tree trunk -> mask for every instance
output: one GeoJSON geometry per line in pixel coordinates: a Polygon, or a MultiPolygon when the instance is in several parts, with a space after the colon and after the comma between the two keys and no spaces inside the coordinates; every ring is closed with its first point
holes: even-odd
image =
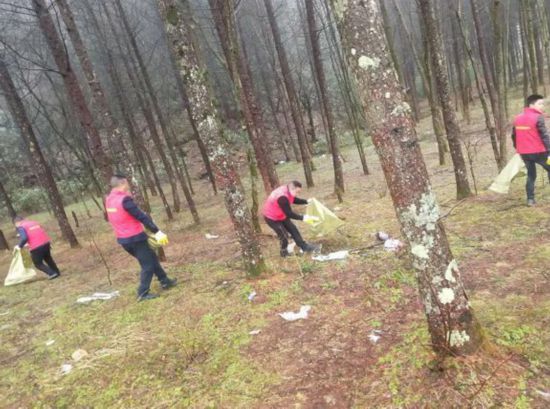
{"type": "Polygon", "coordinates": [[[187,202],[192,217],[195,224],[200,224],[200,219],[195,204],[182,172],[176,153],[175,142],[173,140],[161,109],[154,89],[136,41],[123,8],[121,4],[120,0],[115,0],[115,5],[122,21],[126,32],[127,32],[131,47],[136,59],[141,74],[148,92],[166,143],[169,156],[173,165],[174,171],[187,202]]]}
{"type": "Polygon", "coordinates": [[[296,130],[306,181],[307,187],[313,187],[314,183],[312,173],[310,152],[308,151],[306,136],[303,127],[299,103],[286,53],[282,43],[278,25],[275,16],[271,0],[264,0],[266,10],[277,54],[282,71],[282,75],[285,87],[290,103],[290,110],[296,130]]]}
{"type": "Polygon", "coordinates": [[[229,72],[239,98],[243,116],[247,128],[266,193],[270,192],[280,184],[271,155],[261,108],[256,98],[254,86],[245,55],[238,42],[233,0],[209,0],[209,2],[214,19],[216,30],[222,46],[229,72]]]}
{"type": "Polygon", "coordinates": [[[67,217],[63,204],[62,199],[52,174],[51,169],[45,159],[26,112],[23,103],[18,95],[16,87],[10,75],[7,67],[4,61],[0,58],[0,85],[15,123],[19,129],[23,140],[29,162],[34,172],[42,187],[46,190],[50,203],[52,209],[64,238],[73,249],[80,246],[67,217]]]}
{"type": "Polygon", "coordinates": [[[312,51],[313,63],[319,87],[321,108],[324,113],[327,122],[331,153],[333,161],[334,181],[334,189],[339,201],[342,202],[342,197],[345,189],[342,165],[340,158],[340,152],[335,127],[332,107],[329,100],[325,75],[319,42],[318,33],[313,2],[306,0],[306,12],[312,51]]]}
{"type": "Polygon", "coordinates": [[[79,84],[75,73],[72,69],[65,47],[57,31],[53,20],[49,13],[45,0],[32,0],[32,5],[39,23],[40,28],[55,61],[58,70],[63,80],[67,94],[72,106],[75,110],[79,121],[87,136],[86,140],[96,166],[99,170],[104,182],[107,186],[112,175],[112,166],[110,158],[108,157],[103,148],[99,132],[93,122],[93,118],[79,84]]]}
{"type": "MultiPolygon", "coordinates": [[[[433,349],[441,355],[474,353],[478,348],[482,340],[479,326],[471,308],[464,290],[457,264],[452,255],[440,217],[439,208],[430,184],[427,170],[420,149],[409,106],[405,101],[393,67],[382,25],[382,21],[377,0],[334,0],[333,7],[341,22],[340,26],[351,68],[357,78],[360,92],[374,144],[377,150],[403,234],[409,244],[430,333],[433,349]]],[[[441,56],[441,52],[436,48],[435,52],[441,56]]]]}
{"type": "Polygon", "coordinates": [[[0,181],[0,195],[2,198],[5,204],[7,209],[8,215],[12,220],[17,214],[13,206],[13,204],[1,180],[0,181]]]}
{"type": "Polygon", "coordinates": [[[467,171],[460,143],[461,130],[456,115],[455,109],[450,98],[450,91],[445,58],[440,34],[433,8],[432,0],[419,0],[419,6],[426,30],[426,34],[428,41],[438,96],[442,109],[443,116],[449,144],[451,158],[453,163],[456,182],[457,194],[457,198],[459,199],[469,196],[471,193],[467,175],[467,171]]]}
{"type": "Polygon", "coordinates": [[[8,242],[6,239],[4,234],[2,230],[0,230],[0,250],[10,250],[10,247],[8,242]]]}
{"type": "Polygon", "coordinates": [[[223,132],[216,109],[213,104],[205,68],[200,61],[200,51],[197,47],[197,43],[193,39],[193,32],[196,28],[191,16],[188,0],[181,0],[177,2],[181,9],[176,6],[176,0],[157,0],[174,55],[177,56],[179,66],[183,73],[184,83],[188,91],[194,117],[197,124],[197,128],[205,143],[217,182],[217,187],[224,192],[225,204],[235,229],[241,248],[244,263],[247,274],[253,276],[258,275],[265,270],[265,263],[262,256],[259,243],[255,234],[250,211],[246,203],[246,197],[236,168],[233,161],[231,152],[224,140],[223,132]]]}
{"type": "Polygon", "coordinates": [[[146,203],[141,193],[135,173],[135,168],[126,152],[123,142],[123,137],[116,120],[110,109],[102,86],[98,78],[76,25],[72,12],[68,4],[67,0],[57,0],[57,4],[81,67],[91,92],[93,101],[109,138],[110,144],[113,148],[113,152],[114,166],[116,171],[124,173],[130,181],[132,194],[139,206],[143,207],[146,203]]]}

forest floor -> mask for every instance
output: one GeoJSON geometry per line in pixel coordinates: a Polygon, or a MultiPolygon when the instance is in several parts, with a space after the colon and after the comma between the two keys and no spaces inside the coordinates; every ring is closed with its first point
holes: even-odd
{"type": "MultiPolygon", "coordinates": [[[[195,181],[196,198],[203,224],[192,227],[189,214],[182,212],[174,223],[163,220],[159,203],[155,203],[154,217],[170,238],[165,266],[170,276],[177,277],[180,284],[152,301],[136,303],[137,263],[123,252],[96,208],[89,220],[80,205],[71,206],[80,216],[82,226],[76,230],[83,248],[71,251],[61,240],[55,240],[54,255],[64,274],[54,282],[43,279],[0,290],[0,408],[356,408],[548,408],[550,404],[550,277],[546,266],[550,265],[550,188],[542,176],[538,178],[536,207],[525,207],[524,178],[515,181],[509,195],[495,195],[485,190],[497,172],[480,113],[475,111],[471,126],[464,125],[464,132],[474,144],[476,178],[479,194],[460,203],[455,200],[454,177],[450,164],[440,167],[428,117],[418,125],[423,151],[442,210],[445,226],[471,301],[489,343],[477,355],[438,362],[430,348],[426,323],[407,256],[388,252],[376,245],[375,233],[381,229],[399,238],[399,227],[373,147],[367,148],[371,175],[363,176],[353,145],[344,147],[346,187],[345,203],[338,204],[333,194],[330,156],[316,156],[315,188],[305,190],[303,196],[319,198],[347,222],[341,232],[321,240],[325,251],[359,249],[342,262],[317,262],[303,255],[280,260],[277,241],[264,224],[261,240],[270,270],[257,279],[247,279],[239,267],[239,250],[221,199],[214,196],[205,181],[195,181]],[[77,305],[76,298],[98,291],[120,290],[120,298],[77,305]],[[277,313],[297,310],[304,304],[312,306],[308,319],[286,323],[277,313]],[[99,255],[99,249],[111,270],[112,286],[108,283],[106,268],[99,255]],[[70,356],[80,348],[88,354],[77,361],[70,356]],[[62,364],[72,364],[69,374],[61,374],[62,364]],[[206,240],[205,233],[220,235],[218,239],[206,240]],[[253,290],[258,294],[251,302],[247,297],[253,290]],[[368,336],[374,334],[380,337],[376,343],[368,336]]],[[[302,178],[299,164],[289,163],[277,167],[282,181],[302,178]]],[[[41,219],[55,236],[56,224],[47,214],[33,216],[41,219]]],[[[0,256],[1,277],[8,270],[10,254],[0,256]]],[[[300,226],[308,239],[307,227],[300,226]]]]}

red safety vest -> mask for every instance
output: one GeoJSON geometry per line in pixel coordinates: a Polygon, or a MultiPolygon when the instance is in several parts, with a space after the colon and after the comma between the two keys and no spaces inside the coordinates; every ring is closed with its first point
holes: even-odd
{"type": "Polygon", "coordinates": [[[542,113],[536,109],[527,107],[525,108],[523,113],[517,116],[514,121],[514,125],[516,138],[516,151],[520,154],[543,153],[547,151],[547,150],[542,140],[536,125],[538,120],[542,113]]]}
{"type": "Polygon", "coordinates": [[[271,193],[266,200],[263,207],[262,213],[266,218],[277,221],[281,221],[286,219],[287,217],[282,210],[277,202],[280,197],[286,196],[291,204],[294,203],[295,196],[291,195],[287,185],[284,185],[277,188],[273,191],[271,193]]]}
{"type": "Polygon", "coordinates": [[[50,242],[51,241],[45,230],[41,226],[38,222],[30,220],[24,220],[19,223],[19,227],[23,228],[27,234],[28,240],[28,245],[31,251],[50,242]]]}
{"type": "Polygon", "coordinates": [[[142,224],[126,211],[123,207],[122,203],[125,198],[130,196],[128,193],[113,189],[107,197],[105,203],[108,219],[113,228],[117,238],[127,238],[138,235],[144,231],[142,224]]]}

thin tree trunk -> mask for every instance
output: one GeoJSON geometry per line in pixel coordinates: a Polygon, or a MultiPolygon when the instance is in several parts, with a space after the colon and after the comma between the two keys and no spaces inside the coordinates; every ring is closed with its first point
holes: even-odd
{"type": "Polygon", "coordinates": [[[184,83],[189,94],[193,116],[197,124],[197,128],[205,143],[217,182],[217,187],[224,192],[225,205],[232,221],[240,244],[243,260],[247,274],[254,276],[259,274],[265,270],[265,265],[258,240],[255,234],[252,222],[251,213],[246,203],[246,197],[229,148],[224,140],[223,132],[216,109],[213,104],[209,85],[206,78],[204,66],[200,61],[200,52],[193,38],[193,28],[188,0],[178,1],[177,3],[182,9],[176,6],[176,0],[157,0],[174,55],[177,56],[180,69],[184,72],[184,83]]]}
{"type": "Polygon", "coordinates": [[[0,181],[0,196],[4,202],[6,206],[7,212],[10,219],[13,219],[17,214],[8,193],[5,188],[1,180],[0,181]]]}
{"type": "Polygon", "coordinates": [[[321,108],[327,121],[329,138],[333,162],[334,180],[334,186],[335,192],[340,202],[344,201],[342,197],[345,189],[342,165],[340,158],[340,151],[336,133],[332,108],[329,100],[324,69],[319,42],[318,33],[313,2],[306,0],[305,2],[309,33],[312,49],[313,64],[319,87],[321,108]]]}
{"type": "Polygon", "coordinates": [[[64,45],[58,34],[53,20],[49,13],[45,0],[32,0],[32,5],[38,21],[40,28],[63,80],[67,94],[72,106],[75,110],[79,121],[86,134],[86,140],[93,159],[96,166],[99,170],[104,183],[108,184],[112,175],[112,167],[111,160],[105,152],[102,143],[99,132],[93,122],[93,118],[79,84],[75,73],[72,68],[64,45]]]}
{"type": "MultiPolygon", "coordinates": [[[[422,299],[434,350],[442,355],[474,353],[482,342],[481,332],[465,293],[457,263],[454,259],[440,217],[439,208],[430,184],[427,170],[420,149],[409,106],[405,101],[396,75],[389,69],[392,65],[383,28],[377,0],[349,0],[344,3],[334,0],[338,4],[333,7],[340,18],[340,27],[350,65],[357,78],[361,97],[371,131],[372,138],[377,150],[403,234],[409,243],[422,299]],[[384,98],[389,93],[392,98],[384,98]]],[[[434,52],[441,57],[441,53],[436,46],[434,52]]]]}
{"type": "Polygon", "coordinates": [[[233,0],[209,0],[210,7],[214,18],[215,26],[224,53],[230,76],[237,92],[239,98],[243,116],[254,151],[255,157],[264,185],[265,192],[270,192],[280,184],[270,152],[268,140],[265,129],[265,125],[261,109],[255,96],[254,86],[245,55],[238,42],[233,0]]]}
{"type": "Polygon", "coordinates": [[[35,135],[30,121],[4,60],[0,59],[0,88],[2,90],[10,111],[16,124],[20,131],[24,144],[29,162],[34,172],[42,187],[46,190],[50,205],[56,218],[64,238],[69,244],[73,248],[79,247],[79,243],[69,222],[63,205],[62,198],[52,174],[51,168],[44,158],[41,148],[35,135]]]}
{"type": "Polygon", "coordinates": [[[121,19],[139,68],[142,77],[157,117],[166,143],[169,156],[173,165],[175,174],[186,199],[192,217],[195,224],[200,224],[200,219],[195,204],[180,167],[176,152],[175,144],[170,133],[165,119],[161,109],[153,86],[137,44],[136,40],[133,34],[120,0],[115,0],[115,5],[121,19]]]}
{"type": "Polygon", "coordinates": [[[307,187],[313,187],[314,183],[312,173],[310,153],[307,146],[307,137],[301,124],[302,119],[299,107],[299,104],[286,53],[282,43],[278,25],[275,17],[271,0],[264,0],[264,4],[267,11],[267,14],[277,54],[281,68],[284,83],[290,103],[290,110],[296,130],[306,181],[307,187]]]}
{"type": "Polygon", "coordinates": [[[457,119],[455,110],[450,97],[450,92],[445,57],[443,53],[443,49],[439,29],[431,0],[419,0],[419,6],[426,29],[430,51],[431,58],[439,101],[441,105],[450,151],[454,169],[458,199],[466,197],[471,194],[470,188],[467,176],[467,171],[460,143],[461,130],[457,119]]]}

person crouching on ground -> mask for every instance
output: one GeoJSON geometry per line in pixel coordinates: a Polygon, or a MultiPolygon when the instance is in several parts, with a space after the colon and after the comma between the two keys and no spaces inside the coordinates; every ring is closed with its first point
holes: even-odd
{"type": "Polygon", "coordinates": [[[111,185],[112,189],[105,202],[108,220],[114,230],[118,243],[131,255],[138,260],[141,268],[140,279],[140,284],[137,291],[138,301],[153,299],[159,296],[150,292],[150,285],[154,274],[159,279],[162,289],[167,289],[176,285],[177,280],[169,278],[160,263],[157,255],[148,243],[148,237],[144,230],[144,226],[153,233],[156,240],[163,245],[168,243],[168,238],[154,223],[150,217],[137,207],[131,196],[129,183],[125,175],[114,175],[111,179],[111,185]]]}
{"type": "Polygon", "coordinates": [[[60,276],[60,272],[51,254],[51,241],[47,233],[38,222],[24,218],[20,216],[15,216],[13,220],[20,238],[20,242],[15,246],[15,250],[19,250],[26,245],[28,245],[34,266],[41,271],[47,274],[48,279],[54,279],[60,276]]]}
{"type": "Polygon", "coordinates": [[[550,147],[550,137],[546,128],[543,112],[544,112],[544,97],[537,94],[529,96],[526,100],[526,105],[522,114],[515,117],[512,134],[512,139],[514,147],[521,156],[527,168],[527,179],[526,183],[527,205],[531,206],[535,205],[535,183],[537,175],[536,164],[542,166],[547,172],[550,180],[550,159],[549,155],[550,147]]]}
{"type": "Polygon", "coordinates": [[[309,244],[304,241],[297,227],[292,223],[291,219],[300,220],[310,223],[319,219],[314,216],[296,214],[292,211],[291,204],[304,205],[308,204],[308,200],[302,199],[295,197],[300,193],[302,186],[301,182],[293,181],[288,184],[276,188],[267,198],[263,207],[262,213],[268,226],[275,231],[280,241],[281,246],[280,255],[286,258],[289,254],[287,249],[288,243],[287,233],[289,233],[297,245],[305,252],[315,252],[320,250],[320,246],[313,244],[309,244]]]}

